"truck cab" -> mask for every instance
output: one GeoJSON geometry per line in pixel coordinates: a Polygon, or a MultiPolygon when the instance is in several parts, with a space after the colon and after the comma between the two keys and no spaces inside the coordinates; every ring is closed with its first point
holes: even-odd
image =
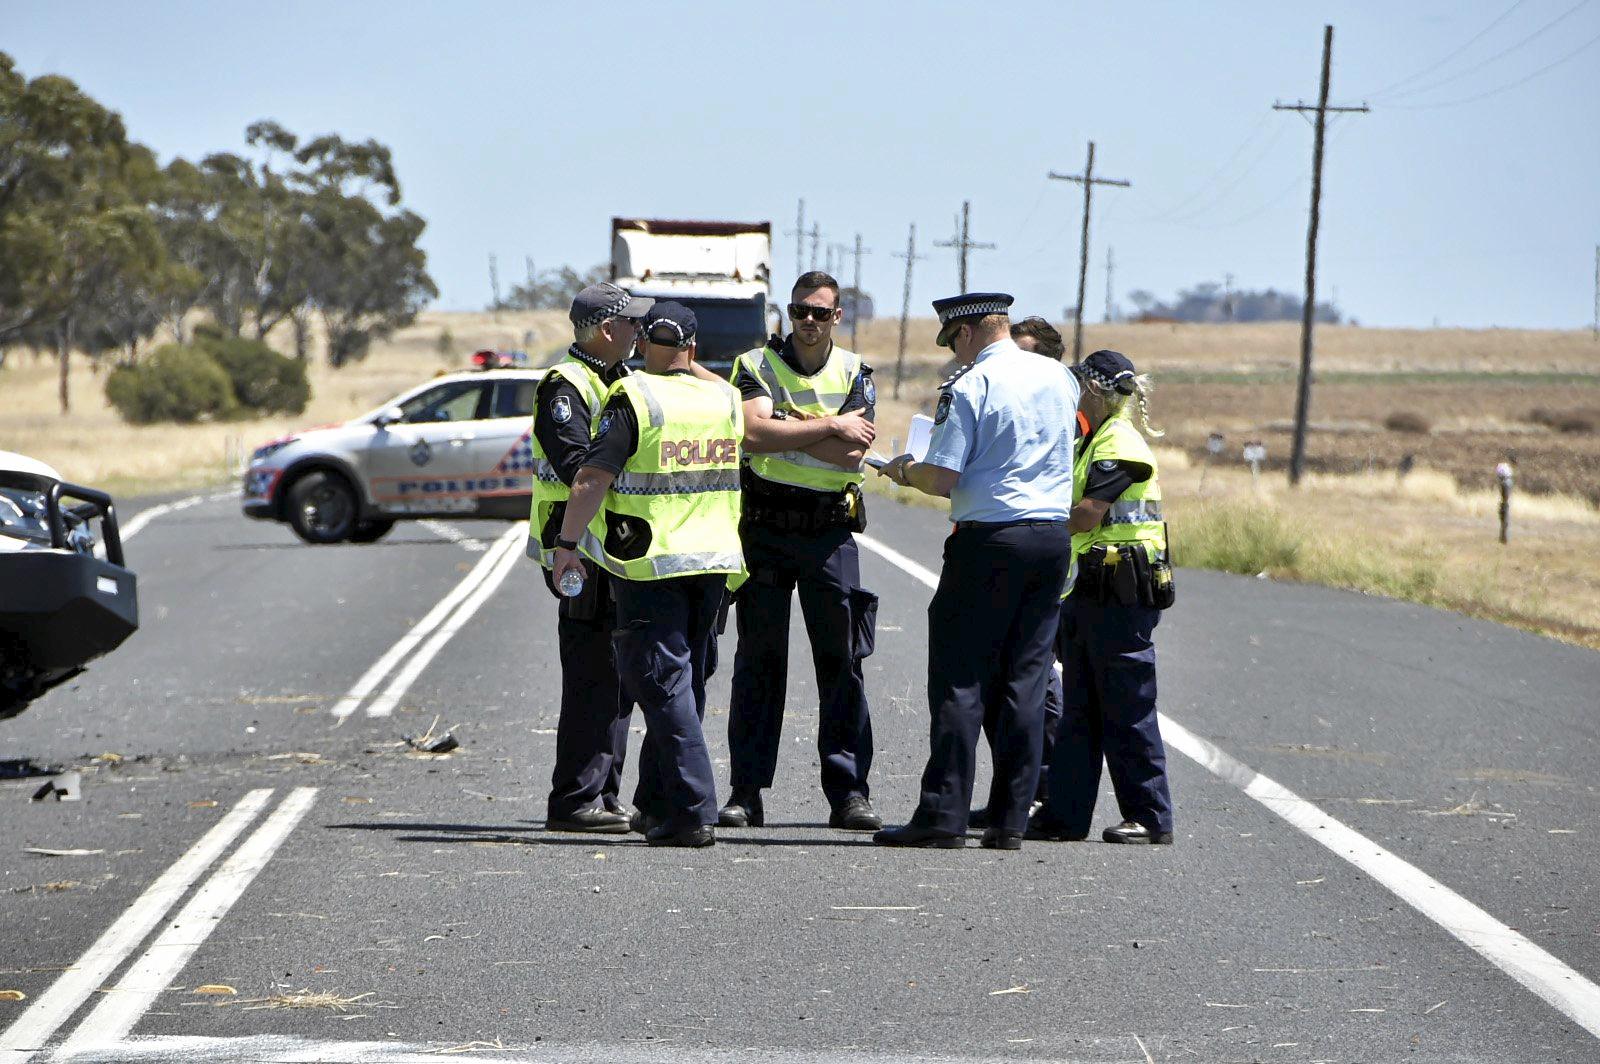
{"type": "Polygon", "coordinates": [[[679,302],[693,310],[699,323],[697,361],[726,377],[739,353],[761,346],[782,320],[770,301],[771,222],[760,223],[612,218],[611,280],[638,296],[679,302]]]}

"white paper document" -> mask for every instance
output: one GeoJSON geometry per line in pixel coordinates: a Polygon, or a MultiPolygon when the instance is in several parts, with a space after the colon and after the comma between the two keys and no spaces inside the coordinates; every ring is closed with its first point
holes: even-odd
{"type": "Polygon", "coordinates": [[[920,462],[924,460],[930,445],[934,422],[932,418],[922,414],[914,414],[911,419],[906,449],[915,461],[920,462]]]}

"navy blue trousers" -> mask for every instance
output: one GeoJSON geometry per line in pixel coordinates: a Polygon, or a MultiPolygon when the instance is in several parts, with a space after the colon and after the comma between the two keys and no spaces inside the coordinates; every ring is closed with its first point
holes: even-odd
{"type": "MultiPolygon", "coordinates": [[[[632,703],[620,688],[612,641],[616,613],[608,586],[592,589],[599,597],[592,618],[578,619],[569,616],[569,600],[562,599],[557,624],[559,654],[562,668],[561,702],[556,735],[556,748],[547,813],[550,819],[566,819],[578,811],[599,806],[619,808],[621,781],[625,761],[632,703]]],[[[590,568],[590,579],[605,584],[610,580],[590,568]]]]}
{"type": "Polygon", "coordinates": [[[732,789],[748,790],[773,786],[780,749],[787,687],[791,601],[797,588],[810,645],[819,693],[818,749],[823,793],[835,809],[852,796],[869,796],[868,776],[873,756],[873,738],[861,660],[871,653],[878,598],[860,587],[858,548],[853,536],[842,527],[817,534],[786,533],[747,525],[742,537],[750,577],[737,595],[737,643],[729,721],[732,789]]]}
{"type": "Polygon", "coordinates": [[[930,750],[913,824],[953,834],[966,832],[975,773],[977,741],[986,721],[992,737],[994,776],[988,803],[992,826],[1012,832],[1023,832],[1038,783],[1047,682],[1059,616],[1059,597],[1070,565],[1071,537],[1064,522],[956,528],[946,541],[939,585],[929,606],[929,650],[930,750]]]}
{"type": "Polygon", "coordinates": [[[1157,712],[1156,662],[1152,636],[1161,612],[1152,608],[1093,602],[1076,594],[1069,597],[1062,617],[1059,647],[1065,678],[1063,715],[1050,766],[1046,803],[1050,818],[1071,834],[1088,834],[1100,783],[1102,759],[1109,770],[1122,818],[1162,833],[1173,830],[1172,806],[1157,712]]]}
{"type": "Polygon", "coordinates": [[[702,732],[706,684],[715,666],[716,625],[727,584],[723,575],[696,575],[649,581],[616,581],[617,628],[613,638],[623,692],[638,705],[647,727],[641,750],[635,803],[641,811],[679,830],[715,823],[718,815],[711,760],[702,732]]]}

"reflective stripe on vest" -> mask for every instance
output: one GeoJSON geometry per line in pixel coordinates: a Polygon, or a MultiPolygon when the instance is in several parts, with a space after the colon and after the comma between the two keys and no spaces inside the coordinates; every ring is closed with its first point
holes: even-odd
{"type": "MultiPolygon", "coordinates": [[[[778,353],[765,347],[746,352],[739,357],[738,364],[762,384],[773,404],[774,411],[801,412],[816,416],[830,416],[838,413],[849,397],[861,372],[861,358],[835,344],[823,367],[814,374],[804,377],[786,363],[778,353]]],[[[799,450],[749,455],[748,463],[753,473],[767,481],[818,491],[842,491],[849,485],[861,483],[863,477],[859,470],[848,470],[799,450]]]]}
{"type": "Polygon", "coordinates": [[[608,492],[602,510],[586,531],[585,542],[600,546],[593,557],[605,570],[628,580],[653,580],[700,574],[727,573],[735,586],[745,573],[738,528],[741,511],[739,468],[743,420],[739,393],[730,386],[683,375],[634,374],[617,382],[606,396],[605,404],[621,395],[631,406],[639,422],[639,444],[608,492]],[[616,558],[603,550],[609,517],[639,520],[649,526],[649,543],[642,558],[616,558]]]}
{"type": "MultiPolygon", "coordinates": [[[[530,429],[530,445],[533,461],[533,477],[527,555],[549,569],[553,564],[553,550],[543,546],[542,533],[553,507],[570,499],[570,489],[560,478],[535,433],[530,429]]],[[[594,369],[569,354],[546,371],[547,375],[557,376],[574,387],[587,404],[591,419],[598,412],[606,387],[594,369]]],[[[580,540],[580,552],[592,558],[594,554],[580,540]]],[[[533,419],[539,417],[537,407],[533,419]]]]}
{"type": "Polygon", "coordinates": [[[1074,495],[1082,500],[1091,463],[1102,461],[1131,461],[1148,466],[1152,472],[1147,480],[1130,485],[1110,506],[1100,525],[1090,531],[1073,534],[1074,571],[1078,556],[1096,545],[1142,544],[1151,558],[1165,552],[1167,545],[1155,455],[1142,435],[1124,413],[1107,420],[1094,434],[1083,441],[1074,466],[1074,495]]]}

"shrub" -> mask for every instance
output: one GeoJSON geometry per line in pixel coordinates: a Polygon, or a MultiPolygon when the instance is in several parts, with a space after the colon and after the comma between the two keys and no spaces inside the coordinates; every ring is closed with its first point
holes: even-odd
{"type": "Polygon", "coordinates": [[[1384,424],[1385,428],[1391,431],[1403,433],[1424,435],[1431,432],[1431,422],[1423,415],[1414,411],[1396,411],[1385,418],[1384,424]]]}
{"type": "Polygon", "coordinates": [[[229,416],[238,405],[228,375],[208,353],[194,346],[167,345],[157,349],[136,366],[118,366],[106,379],[106,394],[109,402],[127,422],[137,424],[170,421],[186,423],[229,416]]]}
{"type": "Polygon", "coordinates": [[[1210,569],[1249,575],[1272,570],[1283,571],[1293,569],[1300,558],[1306,537],[1301,529],[1261,502],[1211,503],[1186,513],[1180,525],[1172,530],[1172,551],[1174,564],[1186,567],[1210,569]]]}
{"type": "Polygon", "coordinates": [[[1594,433],[1596,426],[1596,421],[1592,416],[1582,413],[1574,412],[1558,416],[1554,426],[1557,432],[1572,434],[1585,434],[1594,433]]]}
{"type": "Polygon", "coordinates": [[[219,330],[203,327],[196,330],[194,346],[208,354],[227,374],[236,400],[246,411],[262,414],[279,413],[298,414],[304,411],[311,394],[304,362],[277,353],[264,342],[226,335],[219,330]]]}
{"type": "Polygon", "coordinates": [[[1540,407],[1530,411],[1527,419],[1532,422],[1549,428],[1557,432],[1571,434],[1586,434],[1593,433],[1600,422],[1600,411],[1589,409],[1580,409],[1568,411],[1558,411],[1540,407]]]}

